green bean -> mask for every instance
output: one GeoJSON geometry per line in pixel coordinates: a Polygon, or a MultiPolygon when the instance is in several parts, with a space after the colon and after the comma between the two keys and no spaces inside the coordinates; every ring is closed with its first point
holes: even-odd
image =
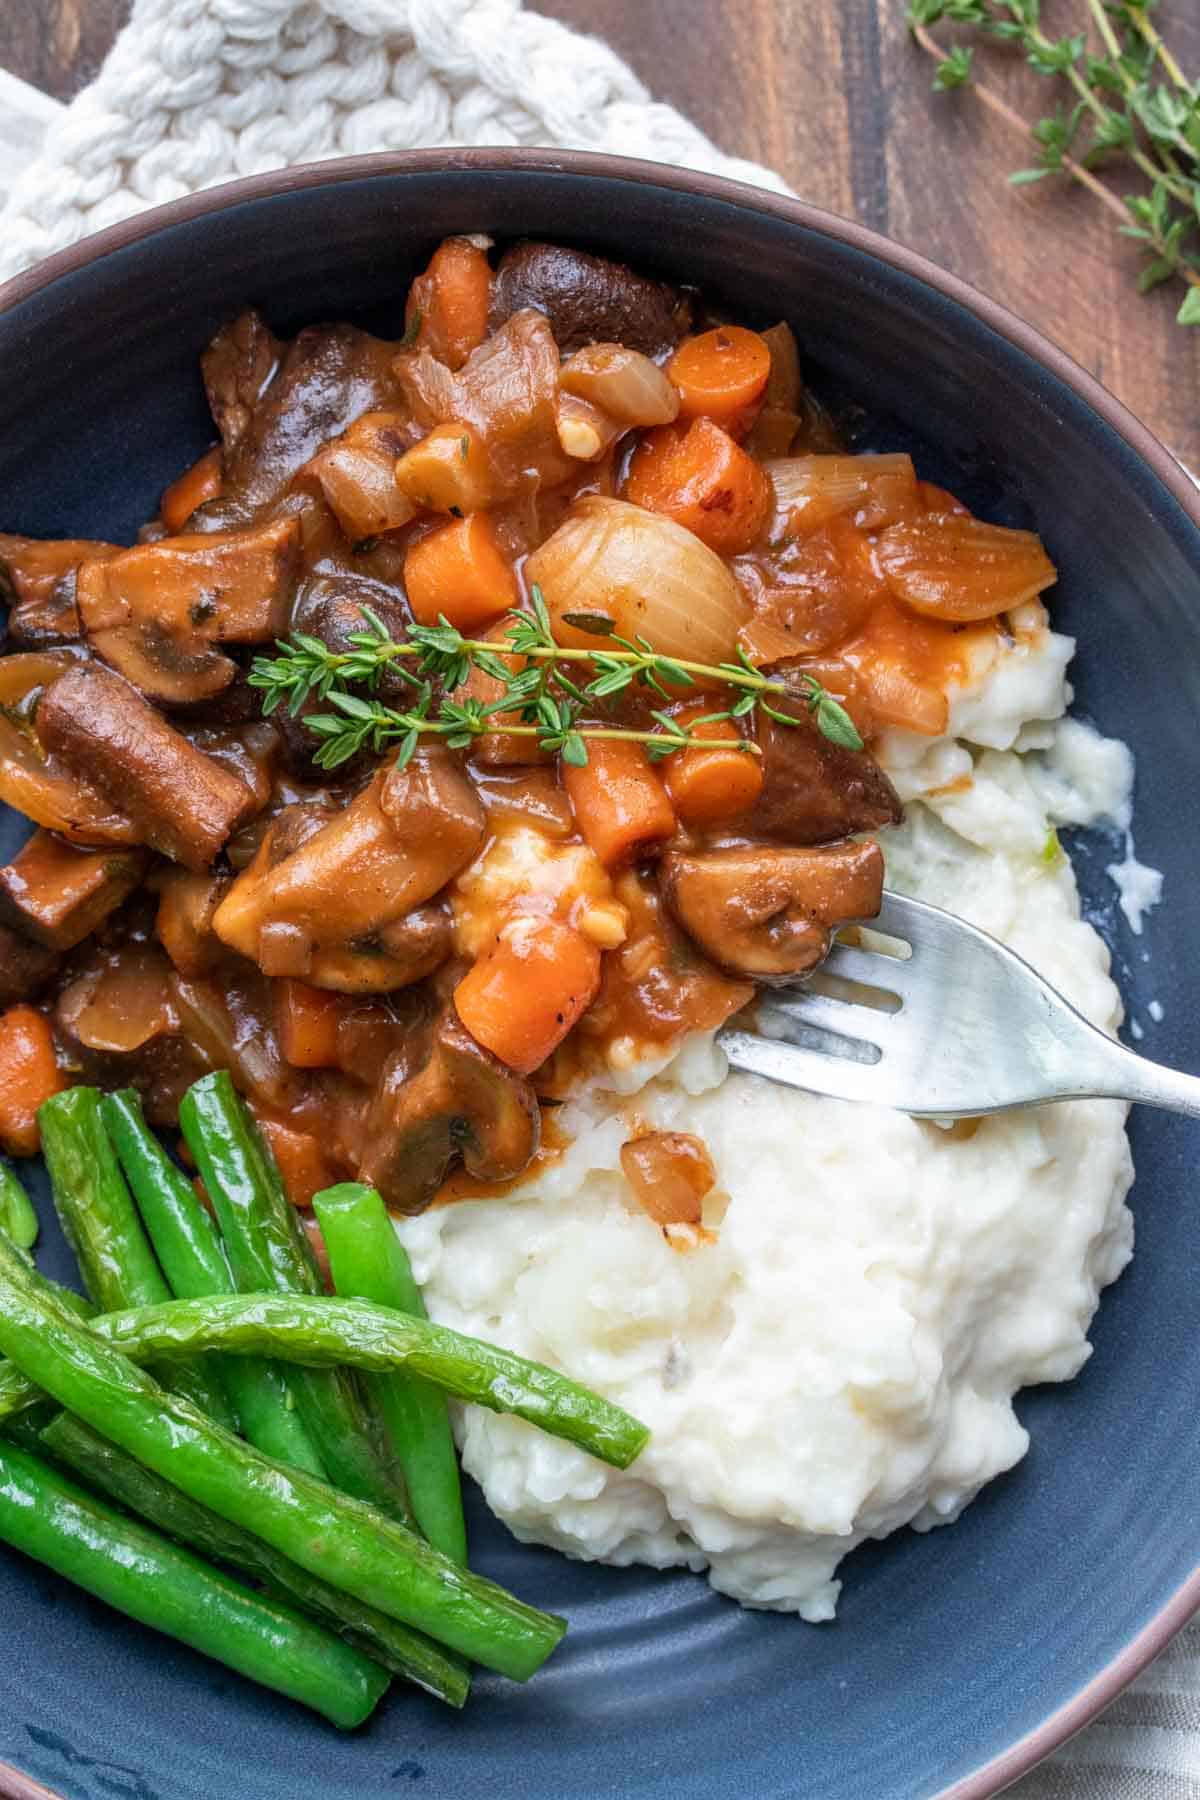
{"type": "Polygon", "coordinates": [[[367,1719],[388,1685],[388,1674],[349,1644],[294,1611],[256,1593],[91,1496],[46,1463],[18,1447],[0,1440],[0,1538],[133,1618],[187,1644],[247,1676],[314,1709],[345,1730],[367,1719]]]}
{"type": "MultiPolygon", "coordinates": [[[[318,1269],[295,1211],[284,1192],[275,1162],[226,1071],[220,1071],[193,1083],[180,1105],[180,1124],[217,1213],[236,1286],[242,1293],[278,1292],[314,1295],[323,1291],[318,1269]]],[[[294,1369],[288,1378],[298,1411],[330,1482],[356,1497],[368,1500],[406,1522],[411,1519],[399,1466],[385,1450],[351,1371],[338,1367],[321,1370],[294,1369]]]]}
{"type": "MultiPolygon", "coordinates": [[[[566,1622],[526,1605],[490,1581],[449,1561],[407,1527],[303,1471],[269,1461],[183,1398],[163,1388],[62,1305],[15,1249],[0,1237],[0,1350],[53,1398],[142,1463],[224,1518],[255,1534],[308,1571],[504,1675],[526,1680],[555,1648],[566,1622]]],[[[320,1304],[272,1297],[264,1300],[173,1302],[168,1310],[320,1304]]]]}
{"type": "MultiPolygon", "coordinates": [[[[43,1152],[50,1176],[55,1206],[67,1240],[75,1254],[88,1294],[104,1312],[167,1301],[171,1294],[138,1217],[101,1117],[101,1094],[94,1088],[78,1086],[62,1091],[45,1101],[37,1114],[43,1152]]],[[[172,1384],[225,1425],[234,1424],[223,1391],[209,1371],[186,1363],[172,1371],[172,1384]]]]}
{"type": "MultiPolygon", "coordinates": [[[[90,1329],[136,1363],[152,1365],[205,1352],[239,1355],[269,1355],[314,1367],[345,1365],[382,1372],[403,1370],[420,1375],[455,1396],[524,1419],[622,1470],[630,1465],[647,1442],[649,1430],[632,1415],[554,1370],[499,1347],[364,1301],[335,1298],[260,1294],[165,1304],[96,1317],[90,1329]]],[[[0,1382],[0,1421],[36,1397],[32,1384],[0,1382]]]]}
{"type": "Polygon", "coordinates": [[[31,1249],[37,1239],[39,1226],[36,1212],[24,1188],[7,1163],[0,1159],[0,1227],[23,1250],[31,1249]]]}
{"type": "MultiPolygon", "coordinates": [[[[402,1466],[415,1520],[431,1544],[456,1561],[466,1563],[467,1549],[459,1471],[444,1393],[419,1376],[401,1373],[363,1375],[365,1390],[391,1439],[402,1466]]],[[[427,1314],[405,1252],[378,1192],[359,1183],[344,1183],[316,1195],[313,1204],[327,1248],[336,1291],[342,1296],[367,1300],[421,1319],[427,1314]]]]}
{"type": "Polygon", "coordinates": [[[469,1693],[469,1678],[462,1660],[429,1639],[315,1577],[262,1541],[191,1499],[72,1415],[61,1411],[42,1429],[41,1446],[93,1488],[145,1519],[183,1546],[259,1579],[272,1594],[316,1617],[393,1673],[410,1680],[454,1706],[461,1708],[469,1693]]]}
{"type": "MultiPolygon", "coordinates": [[[[104,1096],[101,1114],[171,1290],[178,1298],[193,1299],[237,1292],[218,1232],[187,1178],[172,1161],[144,1121],[139,1095],[131,1089],[104,1096]]],[[[325,1470],[294,1405],[284,1372],[272,1363],[247,1359],[227,1360],[216,1372],[244,1434],[262,1453],[321,1475],[325,1470]]]]}

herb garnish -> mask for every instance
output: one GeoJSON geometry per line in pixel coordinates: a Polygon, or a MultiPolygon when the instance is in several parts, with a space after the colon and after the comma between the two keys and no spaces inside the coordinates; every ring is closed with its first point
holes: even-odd
{"type": "Polygon", "coordinates": [[[1052,38],[1040,26],[1040,0],[911,0],[907,18],[918,43],[939,62],[933,85],[941,92],[971,84],[979,100],[1036,143],[1036,162],[1009,175],[1010,182],[1021,186],[1061,172],[1082,185],[1120,221],[1119,230],[1143,245],[1147,260],[1137,283],[1143,293],[1174,277],[1188,285],[1176,316],[1181,324],[1200,325],[1200,258],[1196,246],[1200,209],[1200,83],[1190,83],[1151,19],[1156,0],[1087,0],[1087,10],[1103,49],[1093,54],[1085,30],[1052,38]],[[1039,74],[1067,83],[1071,100],[1031,125],[1000,96],[973,79],[973,47],[960,44],[948,49],[937,42],[928,29],[941,21],[974,27],[989,37],[1013,43],[1039,74]],[[1133,166],[1149,184],[1148,191],[1119,197],[1092,173],[1119,160],[1133,166]]]}
{"type": "MultiPolygon", "coordinates": [[[[440,736],[451,748],[465,748],[488,730],[535,738],[542,748],[577,766],[586,765],[588,741],[622,740],[642,743],[652,761],[681,749],[734,749],[731,739],[703,736],[704,725],[749,718],[757,709],[785,726],[798,720],[772,703],[771,696],[802,698],[822,734],[839,747],[860,751],[864,743],[845,709],[813,676],[802,675],[803,695],[765,675],[739,649],[738,660],[714,666],[661,656],[645,638],[622,638],[602,615],[572,615],[574,624],[601,640],[595,649],[568,648],[556,644],[544,598],[535,585],[529,612],[511,612],[505,640],[468,639],[443,618],[436,626],[411,625],[402,639],[394,639],[373,609],[363,606],[364,630],[350,637],[350,650],[335,652],[319,639],[301,632],[278,644],[280,656],[256,658],[248,680],[264,692],[263,711],[268,715],[285,702],[294,716],[312,694],[335,710],[305,717],[304,724],[323,740],[314,758],[319,767],[334,769],[366,746],[379,755],[388,744],[399,743],[398,767],[408,762],[422,736],[440,736]],[[736,690],[732,703],[684,725],[663,709],[652,710],[653,731],[610,727],[582,720],[634,685],[671,700],[672,691],[696,687],[699,681],[736,690]],[[372,695],[383,673],[390,670],[414,691],[408,708],[392,707],[372,695]],[[476,670],[500,684],[500,695],[492,701],[452,697],[476,670]],[[579,665],[582,685],[567,671],[579,665]]],[[[736,746],[746,754],[761,754],[755,742],[742,738],[736,746]]]]}

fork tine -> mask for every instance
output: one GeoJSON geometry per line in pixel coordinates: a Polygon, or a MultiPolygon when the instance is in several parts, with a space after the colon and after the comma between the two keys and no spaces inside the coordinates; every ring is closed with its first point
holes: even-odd
{"type": "Polygon", "coordinates": [[[820,971],[862,985],[902,995],[914,978],[913,958],[900,959],[881,952],[836,944],[820,967],[820,971]]]}
{"type": "Polygon", "coordinates": [[[888,1097],[880,1091],[880,1065],[862,1062],[724,1027],[718,1034],[717,1041],[734,1068],[759,1075],[787,1086],[838,1099],[888,1104],[888,1097]]]}
{"type": "Polygon", "coordinates": [[[817,1028],[843,1037],[875,1043],[877,1048],[883,1049],[882,1035],[891,1027],[897,1015],[854,1001],[842,999],[808,990],[789,990],[785,993],[773,994],[762,1003],[767,1011],[782,1014],[789,1022],[817,1028]]]}

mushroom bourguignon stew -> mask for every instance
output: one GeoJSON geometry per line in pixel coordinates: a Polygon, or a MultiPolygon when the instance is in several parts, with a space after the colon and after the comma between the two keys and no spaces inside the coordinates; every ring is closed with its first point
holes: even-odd
{"type": "Polygon", "coordinates": [[[944,733],[948,690],[973,648],[1054,577],[1036,536],[987,524],[917,476],[907,455],[849,455],[803,382],[792,331],[734,325],[694,295],[575,249],[456,236],[438,246],[386,341],[346,323],[311,325],[285,343],[254,310],[229,321],[201,356],[217,442],[169,486],[136,544],[0,536],[7,639],[0,665],[0,797],[37,827],[0,878],[0,1141],[13,1154],[36,1149],[36,1104],[70,1079],[137,1087],[155,1124],[171,1127],[182,1090],[208,1068],[227,1067],[271,1140],[298,1205],[340,1174],[361,1175],[403,1213],[429,1206],[458,1162],[477,1184],[512,1179],[538,1154],[543,1116],[581,1081],[664,1055],[686,1032],[712,1030],[767,984],[813,972],[839,926],[878,911],[884,859],[871,833],[900,818],[899,799],[868,748],[881,732],[944,733]]]}

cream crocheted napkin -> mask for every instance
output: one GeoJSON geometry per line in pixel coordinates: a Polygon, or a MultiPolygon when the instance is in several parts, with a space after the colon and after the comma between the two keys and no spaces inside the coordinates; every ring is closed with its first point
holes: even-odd
{"type": "Polygon", "coordinates": [[[37,160],[14,182],[0,221],[0,277],[14,273],[52,251],[143,208],[231,178],[321,158],[422,145],[543,144],[619,152],[717,172],[780,189],[785,185],[769,170],[723,154],[676,110],[655,102],[628,68],[603,44],[522,8],[518,0],[184,0],[136,0],[132,18],[95,82],[52,124],[37,160]]]}
{"type": "MultiPolygon", "coordinates": [[[[144,208],[234,177],[338,155],[436,145],[544,144],[618,152],[707,170],[787,191],[775,173],[722,153],[676,110],[653,101],[636,76],[603,44],[522,9],[519,0],[166,0],[136,0],[131,20],[95,82],[64,109],[0,77],[0,228],[0,277],[6,277],[85,235],[144,208]]],[[[1200,1800],[1200,1625],[1193,1625],[1100,1720],[1013,1790],[1014,1800],[1200,1800]]]]}

